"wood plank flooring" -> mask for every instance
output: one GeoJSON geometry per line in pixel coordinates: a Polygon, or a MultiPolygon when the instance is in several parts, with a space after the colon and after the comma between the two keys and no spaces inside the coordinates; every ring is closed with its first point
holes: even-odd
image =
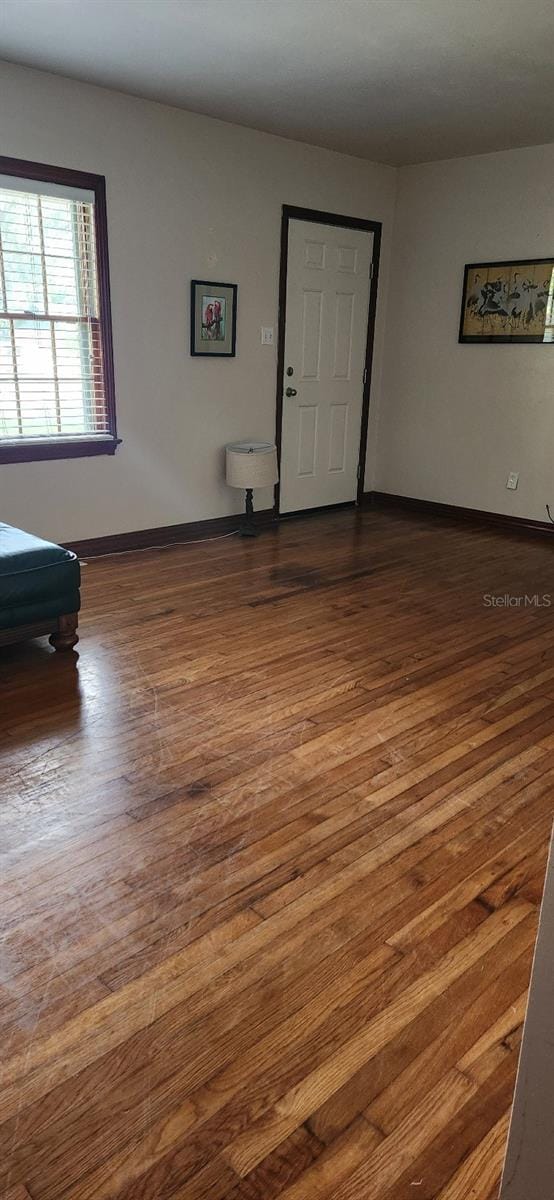
{"type": "Polygon", "coordinates": [[[253,542],[236,538],[90,561],[85,568],[79,664],[37,642],[0,651],[2,708],[0,925],[0,1195],[6,1200],[444,1200],[493,1200],[497,1195],[554,805],[554,606],[484,600],[554,593],[551,545],[544,540],[406,514],[368,510],[284,522],[253,542]]]}

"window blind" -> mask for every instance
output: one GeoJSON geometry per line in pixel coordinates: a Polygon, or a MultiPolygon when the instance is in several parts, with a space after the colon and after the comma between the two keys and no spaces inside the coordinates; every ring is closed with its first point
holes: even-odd
{"type": "Polygon", "coordinates": [[[102,331],[99,308],[95,231],[94,193],[66,188],[19,179],[8,181],[0,175],[0,445],[50,439],[73,439],[110,436],[110,425],[104,386],[102,331]]]}

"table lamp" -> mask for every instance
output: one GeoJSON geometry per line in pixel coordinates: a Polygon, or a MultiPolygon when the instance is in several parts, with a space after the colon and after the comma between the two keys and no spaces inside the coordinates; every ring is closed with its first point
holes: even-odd
{"type": "Polygon", "coordinates": [[[239,532],[244,536],[256,536],[257,531],[254,522],[253,489],[275,485],[278,480],[277,453],[275,444],[262,442],[245,442],[226,445],[226,481],[229,486],[243,489],[245,493],[245,518],[239,532]]]}

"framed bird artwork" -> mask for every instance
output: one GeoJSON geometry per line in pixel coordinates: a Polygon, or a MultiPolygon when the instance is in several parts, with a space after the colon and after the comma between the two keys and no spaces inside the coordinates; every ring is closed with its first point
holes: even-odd
{"type": "Polygon", "coordinates": [[[471,264],[465,266],[459,334],[459,341],[463,343],[554,343],[554,258],[471,264]]]}
{"type": "Polygon", "coordinates": [[[211,281],[191,280],[191,339],[190,352],[193,356],[216,357],[234,357],[236,352],[237,297],[238,285],[229,283],[218,283],[211,281]]]}

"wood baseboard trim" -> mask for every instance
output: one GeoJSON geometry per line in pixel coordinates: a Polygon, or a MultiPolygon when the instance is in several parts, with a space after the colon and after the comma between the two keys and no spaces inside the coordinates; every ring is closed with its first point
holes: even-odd
{"type": "Polygon", "coordinates": [[[554,535],[554,524],[547,521],[542,521],[464,507],[377,491],[364,492],[363,507],[395,507],[421,512],[429,516],[444,517],[460,521],[470,521],[480,524],[494,525],[510,532],[530,533],[550,536],[554,535]]]}
{"type": "MultiPolygon", "coordinates": [[[[92,557],[175,544],[218,537],[232,532],[238,528],[242,519],[242,514],[221,517],[161,527],[140,530],[63,543],[64,548],[71,550],[80,558],[92,557]]],[[[273,508],[255,512],[255,524],[262,526],[270,525],[275,519],[273,508]]]]}
{"type": "Polygon", "coordinates": [[[352,510],[356,508],[357,503],[355,499],[354,500],[304,509],[287,512],[281,512],[279,515],[279,520],[296,520],[296,519],[310,516],[322,516],[343,510],[352,510]]]}
{"type": "MultiPolygon", "coordinates": [[[[83,558],[163,546],[221,536],[237,528],[241,519],[241,513],[222,517],[161,527],[157,527],[63,543],[64,547],[83,558]]],[[[496,526],[511,532],[529,533],[552,536],[554,532],[554,524],[502,514],[376,491],[368,491],[363,494],[362,507],[387,508],[401,508],[423,513],[427,515],[496,526]]],[[[255,512],[256,525],[268,526],[278,521],[301,516],[323,514],[342,508],[351,509],[352,504],[338,506],[277,516],[272,508],[255,512]]]]}

